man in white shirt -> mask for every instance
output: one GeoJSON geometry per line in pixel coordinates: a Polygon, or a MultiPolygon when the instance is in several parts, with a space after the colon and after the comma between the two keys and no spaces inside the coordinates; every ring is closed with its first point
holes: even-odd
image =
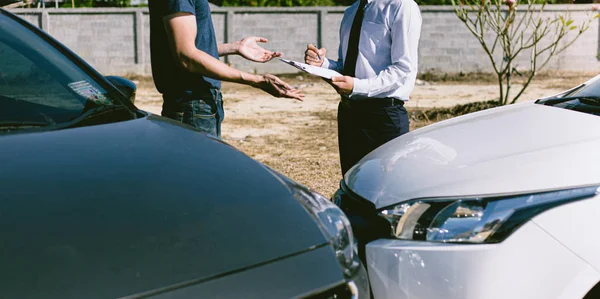
{"type": "Polygon", "coordinates": [[[371,151],[386,142],[409,131],[409,119],[403,104],[408,100],[416,81],[418,57],[417,52],[422,22],[418,5],[412,0],[359,0],[346,9],[340,27],[340,42],[337,61],[326,59],[326,48],[318,49],[313,45],[308,45],[305,55],[305,63],[312,65],[332,69],[342,73],[344,77],[333,77],[330,83],[342,97],[338,110],[338,134],[341,166],[343,175],[363,157],[371,151]]]}

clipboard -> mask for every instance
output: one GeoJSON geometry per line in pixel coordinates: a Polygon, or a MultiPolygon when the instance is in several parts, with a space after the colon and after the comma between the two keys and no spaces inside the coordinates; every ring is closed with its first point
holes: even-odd
{"type": "Polygon", "coordinates": [[[303,71],[310,74],[314,75],[319,76],[326,79],[330,79],[337,76],[343,76],[343,75],[333,70],[320,67],[317,67],[303,63],[286,59],[278,58],[283,62],[303,71]]]}

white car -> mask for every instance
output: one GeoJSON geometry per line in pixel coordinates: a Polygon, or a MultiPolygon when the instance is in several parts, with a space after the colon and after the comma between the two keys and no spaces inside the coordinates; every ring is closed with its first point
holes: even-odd
{"type": "Polygon", "coordinates": [[[346,173],[334,200],[346,213],[352,224],[360,255],[367,268],[374,299],[397,298],[499,299],[600,298],[600,75],[583,84],[560,94],[535,101],[495,108],[455,118],[419,129],[392,140],[372,152],[346,173]]]}

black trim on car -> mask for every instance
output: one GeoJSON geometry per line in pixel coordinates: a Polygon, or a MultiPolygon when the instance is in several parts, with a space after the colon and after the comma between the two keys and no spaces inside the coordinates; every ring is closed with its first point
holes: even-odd
{"type": "Polygon", "coordinates": [[[366,261],[365,250],[366,244],[378,239],[389,238],[391,234],[391,228],[389,222],[378,215],[377,209],[373,203],[363,198],[348,188],[343,179],[340,183],[341,196],[340,200],[336,203],[345,214],[350,221],[355,238],[357,242],[359,258],[366,266],[366,261]]]}
{"type": "Polygon", "coordinates": [[[355,296],[352,289],[350,288],[348,283],[342,283],[344,284],[339,284],[335,286],[327,288],[326,290],[320,291],[318,293],[305,297],[301,298],[308,299],[351,299],[355,298],[355,296]]]}

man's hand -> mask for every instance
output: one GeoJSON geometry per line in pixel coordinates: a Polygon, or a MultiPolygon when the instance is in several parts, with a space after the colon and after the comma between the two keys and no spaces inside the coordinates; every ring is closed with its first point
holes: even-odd
{"type": "Polygon", "coordinates": [[[349,76],[338,76],[336,77],[332,77],[330,82],[329,80],[328,83],[333,86],[340,95],[349,95],[352,93],[354,85],[354,78],[349,76]]]}
{"type": "Polygon", "coordinates": [[[269,74],[261,75],[262,79],[254,85],[254,86],[276,97],[280,97],[293,98],[302,101],[304,96],[303,94],[299,93],[299,91],[277,77],[273,75],[269,74]]]}
{"type": "Polygon", "coordinates": [[[305,52],[305,63],[311,65],[320,67],[323,65],[325,58],[326,53],[326,49],[325,48],[317,49],[317,47],[311,44],[309,44],[305,52]]]}
{"type": "Polygon", "coordinates": [[[273,52],[265,49],[258,45],[257,42],[264,43],[268,41],[266,38],[260,37],[253,37],[247,37],[238,42],[239,44],[239,48],[238,53],[243,57],[249,60],[262,63],[267,62],[274,58],[279,57],[283,54],[279,52],[273,52]]]}

